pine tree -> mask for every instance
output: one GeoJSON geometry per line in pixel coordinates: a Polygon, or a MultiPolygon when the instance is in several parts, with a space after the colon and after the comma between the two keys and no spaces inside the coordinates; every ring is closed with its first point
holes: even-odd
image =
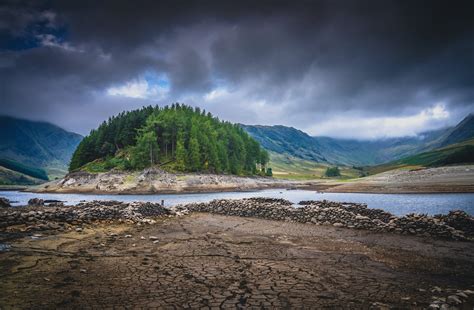
{"type": "Polygon", "coordinates": [[[186,169],[186,152],[184,140],[184,134],[181,132],[179,132],[177,137],[176,150],[176,157],[175,161],[176,161],[175,165],[177,170],[180,171],[185,171],[186,169]]]}
{"type": "Polygon", "coordinates": [[[188,163],[188,167],[190,171],[196,171],[200,170],[201,166],[201,162],[199,146],[198,141],[196,137],[191,137],[189,141],[189,152],[188,163]]]}
{"type": "Polygon", "coordinates": [[[132,148],[131,157],[131,162],[133,168],[140,169],[151,166],[157,162],[158,155],[159,151],[159,147],[157,143],[157,139],[155,131],[143,131],[138,137],[136,147],[132,148]]]}

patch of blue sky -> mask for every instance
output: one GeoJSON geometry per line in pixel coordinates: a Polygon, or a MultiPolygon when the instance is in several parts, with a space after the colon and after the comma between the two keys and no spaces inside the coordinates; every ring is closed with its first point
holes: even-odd
{"type": "Polygon", "coordinates": [[[149,87],[158,87],[162,89],[169,89],[170,87],[170,81],[166,74],[164,73],[159,73],[155,71],[149,70],[148,70],[144,73],[143,77],[146,81],[149,87]]]}

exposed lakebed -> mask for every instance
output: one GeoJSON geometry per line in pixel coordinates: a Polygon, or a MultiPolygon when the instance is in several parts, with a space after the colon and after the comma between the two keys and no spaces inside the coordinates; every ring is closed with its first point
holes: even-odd
{"type": "Polygon", "coordinates": [[[82,201],[103,200],[115,200],[127,202],[135,201],[154,202],[160,202],[164,200],[166,206],[198,202],[206,202],[216,199],[236,199],[256,197],[283,198],[295,203],[305,200],[328,200],[340,202],[350,202],[367,204],[369,208],[379,208],[399,216],[411,213],[420,213],[432,215],[437,214],[446,214],[452,210],[462,210],[474,216],[474,193],[432,194],[377,194],[355,193],[318,193],[314,191],[304,190],[271,189],[267,190],[247,192],[230,192],[185,194],[164,194],[142,195],[106,195],[84,194],[59,194],[33,193],[14,191],[0,191],[0,197],[4,197],[12,201],[14,206],[26,205],[29,199],[36,198],[63,201],[67,204],[77,204],[82,201]]]}

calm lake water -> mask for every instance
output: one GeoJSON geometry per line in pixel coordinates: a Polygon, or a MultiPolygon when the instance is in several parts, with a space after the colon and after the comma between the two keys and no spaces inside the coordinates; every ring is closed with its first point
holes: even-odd
{"type": "Polygon", "coordinates": [[[383,209],[397,215],[402,215],[410,213],[441,214],[445,214],[452,210],[461,209],[474,216],[474,193],[458,194],[379,194],[345,193],[318,193],[314,191],[302,190],[286,190],[272,189],[252,192],[232,192],[210,193],[188,194],[166,194],[144,195],[104,195],[82,194],[47,194],[31,193],[15,191],[0,191],[0,197],[4,197],[14,202],[13,206],[25,205],[30,198],[52,199],[64,201],[68,204],[76,204],[82,201],[101,200],[138,201],[160,202],[163,198],[166,206],[172,206],[177,204],[195,202],[206,202],[215,199],[220,199],[225,198],[234,199],[256,197],[284,198],[296,204],[300,201],[305,200],[329,200],[341,202],[350,202],[363,203],[367,204],[369,208],[378,208],[383,209]]]}

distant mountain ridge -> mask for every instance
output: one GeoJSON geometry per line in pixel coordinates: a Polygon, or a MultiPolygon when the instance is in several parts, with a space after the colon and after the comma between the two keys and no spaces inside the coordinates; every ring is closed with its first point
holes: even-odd
{"type": "Polygon", "coordinates": [[[17,162],[23,165],[46,170],[50,176],[57,176],[66,173],[69,162],[74,151],[79,143],[83,139],[81,135],[67,131],[55,125],[49,123],[20,119],[8,116],[0,116],[0,158],[17,162]]]}
{"type": "Polygon", "coordinates": [[[327,137],[312,137],[300,130],[291,127],[281,126],[242,125],[242,127],[266,149],[276,153],[289,155],[303,159],[332,164],[363,166],[380,164],[403,158],[408,156],[442,147],[474,138],[474,114],[469,114],[464,120],[454,127],[425,132],[415,137],[403,137],[372,140],[339,139],[327,137]]]}

